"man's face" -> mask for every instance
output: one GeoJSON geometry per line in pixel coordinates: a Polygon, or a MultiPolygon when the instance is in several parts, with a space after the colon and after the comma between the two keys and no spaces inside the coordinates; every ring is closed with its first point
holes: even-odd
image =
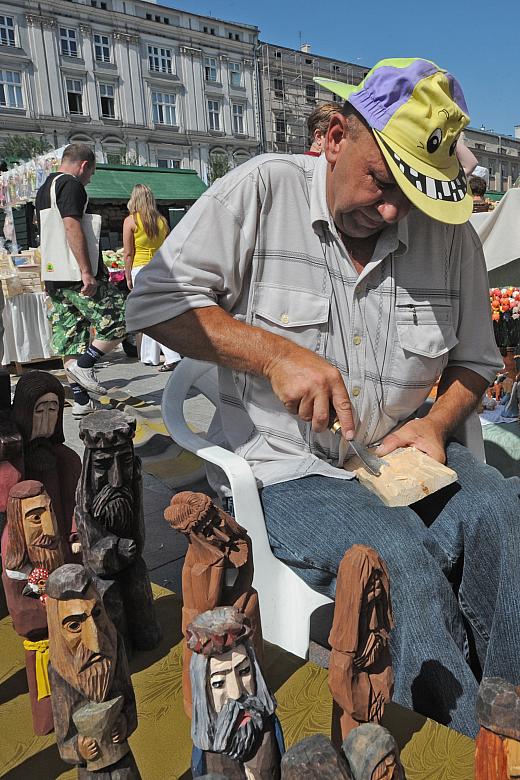
{"type": "Polygon", "coordinates": [[[93,502],[90,510],[94,518],[100,522],[104,527],[120,536],[132,537],[134,512],[134,499],[132,491],[132,481],[134,474],[134,458],[132,445],[128,444],[123,447],[103,450],[92,450],[91,459],[91,470],[93,502]]]}
{"type": "Polygon", "coordinates": [[[102,701],[112,678],[111,671],[117,655],[117,633],[107,615],[99,595],[89,586],[83,597],[58,601],[58,618],[62,636],[72,659],[79,686],[91,700],[102,701]]]}
{"type": "Polygon", "coordinates": [[[23,527],[28,556],[33,566],[40,566],[52,571],[63,563],[59,546],[59,535],[56,520],[50,499],[47,494],[43,493],[34,497],[21,499],[21,509],[23,520],[23,527]]]}
{"type": "Polygon", "coordinates": [[[210,658],[209,665],[209,687],[215,712],[219,713],[224,705],[229,700],[238,700],[243,697],[255,695],[256,690],[251,662],[243,645],[239,645],[233,650],[214,658],[210,658]]]}
{"type": "Polygon", "coordinates": [[[357,134],[354,138],[349,133],[347,119],[338,113],[333,116],[327,135],[325,153],[329,166],[327,173],[327,202],[337,228],[346,235],[352,238],[366,238],[380,232],[386,225],[399,221],[408,214],[411,204],[398,187],[371,132],[360,123],[355,124],[357,134]]]}
{"type": "Polygon", "coordinates": [[[59,400],[56,394],[49,392],[38,399],[34,407],[31,440],[41,437],[46,438],[50,438],[54,433],[58,419],[59,411],[59,400]]]}

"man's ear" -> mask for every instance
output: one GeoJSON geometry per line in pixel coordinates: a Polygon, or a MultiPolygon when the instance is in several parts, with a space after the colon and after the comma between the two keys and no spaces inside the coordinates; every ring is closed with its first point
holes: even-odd
{"type": "Polygon", "coordinates": [[[346,136],[348,119],[339,113],[335,113],[332,117],[330,123],[326,136],[325,150],[324,151],[327,161],[331,164],[335,164],[341,148],[341,143],[346,136]]]}

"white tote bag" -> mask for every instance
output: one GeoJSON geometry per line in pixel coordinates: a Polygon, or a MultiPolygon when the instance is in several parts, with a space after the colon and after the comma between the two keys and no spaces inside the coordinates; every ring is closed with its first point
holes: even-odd
{"type": "MultiPolygon", "coordinates": [[[[67,241],[64,223],[56,203],[55,184],[64,173],[55,177],[51,185],[50,194],[51,208],[41,210],[40,217],[41,279],[49,281],[64,281],[77,282],[81,281],[81,272],[77,261],[67,241]]],[[[86,240],[93,276],[97,274],[99,254],[99,243],[101,227],[101,215],[84,213],[89,202],[87,198],[81,224],[86,240]]]]}

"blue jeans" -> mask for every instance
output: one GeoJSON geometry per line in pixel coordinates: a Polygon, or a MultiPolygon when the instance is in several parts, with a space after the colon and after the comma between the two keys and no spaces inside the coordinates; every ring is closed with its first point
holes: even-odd
{"type": "Polygon", "coordinates": [[[474,668],[480,666],[484,676],[499,676],[517,685],[520,681],[520,478],[505,479],[496,469],[479,463],[465,447],[451,442],[447,450],[447,463],[458,473],[458,482],[411,507],[389,508],[356,481],[344,481],[317,475],[264,487],[261,495],[269,538],[274,554],[289,565],[313,588],[334,598],[337,569],[345,551],[358,542],[374,547],[388,565],[395,622],[391,643],[395,680],[394,700],[472,737],[478,730],[475,713],[478,682],[467,661],[471,653],[474,668]]]}

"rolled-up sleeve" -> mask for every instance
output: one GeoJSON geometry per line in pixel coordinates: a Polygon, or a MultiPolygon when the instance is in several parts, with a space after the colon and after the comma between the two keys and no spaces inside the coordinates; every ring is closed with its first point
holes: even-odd
{"type": "Polygon", "coordinates": [[[458,342],[450,352],[448,366],[458,366],[467,368],[479,374],[489,382],[493,381],[497,373],[504,365],[494,337],[489,300],[489,282],[481,242],[472,227],[468,224],[463,227],[458,270],[460,276],[456,285],[460,285],[460,302],[458,323],[455,323],[458,342]]]}
{"type": "Polygon", "coordinates": [[[221,187],[214,186],[198,200],[168,237],[150,262],[136,277],[135,286],[128,299],[126,311],[127,326],[130,331],[140,331],[147,327],[172,319],[191,309],[219,305],[230,312],[241,292],[244,276],[250,263],[255,241],[257,193],[250,177],[245,177],[231,188],[227,188],[227,201],[221,187]]]}

